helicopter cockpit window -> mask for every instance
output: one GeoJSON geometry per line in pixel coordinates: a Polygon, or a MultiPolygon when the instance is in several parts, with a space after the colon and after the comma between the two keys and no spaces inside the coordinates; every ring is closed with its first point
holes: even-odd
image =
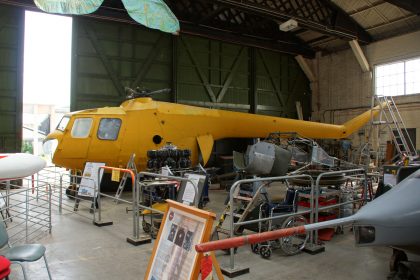
{"type": "Polygon", "coordinates": [[[64,131],[67,126],[70,119],[68,116],[64,116],[61,120],[57,126],[57,128],[55,129],[62,131],[64,131]]]}
{"type": "Polygon", "coordinates": [[[84,138],[88,137],[92,124],[92,118],[78,118],[76,119],[75,119],[71,133],[71,136],[75,138],[84,138]]]}
{"type": "Polygon", "coordinates": [[[102,118],[100,122],[98,131],[97,135],[99,139],[104,140],[116,140],[118,137],[119,132],[121,125],[121,119],[113,118],[102,118]]]}

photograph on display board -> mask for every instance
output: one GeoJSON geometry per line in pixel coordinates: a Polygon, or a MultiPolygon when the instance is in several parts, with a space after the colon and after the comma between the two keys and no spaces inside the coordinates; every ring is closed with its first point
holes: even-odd
{"type": "Polygon", "coordinates": [[[207,219],[199,217],[171,206],[168,211],[166,220],[164,222],[159,241],[155,251],[156,253],[152,261],[149,274],[146,279],[157,280],[186,279],[191,279],[194,272],[194,266],[198,256],[197,252],[193,249],[193,245],[199,243],[203,238],[207,219]]]}

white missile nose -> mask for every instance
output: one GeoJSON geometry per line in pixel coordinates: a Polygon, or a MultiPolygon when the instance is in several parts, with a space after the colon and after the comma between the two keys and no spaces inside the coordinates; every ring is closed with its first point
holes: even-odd
{"type": "Polygon", "coordinates": [[[29,176],[34,174],[46,167],[46,161],[39,157],[30,154],[20,153],[15,154],[0,154],[0,180],[8,180],[21,178],[29,176]]]}
{"type": "Polygon", "coordinates": [[[21,155],[23,161],[24,159],[26,163],[26,164],[32,168],[32,170],[36,170],[36,172],[35,173],[41,170],[46,167],[47,163],[45,160],[38,156],[33,155],[31,154],[21,153],[17,155],[21,155]]]}

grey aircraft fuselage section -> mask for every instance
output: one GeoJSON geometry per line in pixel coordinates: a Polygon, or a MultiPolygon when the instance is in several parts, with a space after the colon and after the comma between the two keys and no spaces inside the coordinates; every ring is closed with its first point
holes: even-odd
{"type": "Polygon", "coordinates": [[[356,240],[357,246],[389,246],[409,251],[413,253],[420,254],[420,170],[418,170],[387,192],[363,207],[351,218],[354,220],[353,226],[355,227],[356,240]]]}
{"type": "Polygon", "coordinates": [[[357,213],[351,216],[338,219],[312,223],[296,227],[279,229],[270,232],[260,233],[208,242],[196,245],[197,252],[205,252],[242,246],[248,244],[260,243],[278,238],[283,238],[291,235],[307,233],[324,228],[329,228],[341,225],[349,225],[353,226],[357,246],[387,246],[395,249],[390,264],[390,268],[394,270],[400,261],[407,257],[402,251],[418,255],[420,255],[420,169],[419,169],[387,192],[361,208],[357,213]]]}

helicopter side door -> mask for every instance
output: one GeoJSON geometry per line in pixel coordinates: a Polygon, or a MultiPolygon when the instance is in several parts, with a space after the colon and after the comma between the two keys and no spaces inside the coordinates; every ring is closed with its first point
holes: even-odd
{"type": "Polygon", "coordinates": [[[114,166],[118,167],[120,165],[118,161],[119,156],[121,151],[121,142],[124,137],[125,126],[124,121],[125,119],[123,115],[119,115],[115,116],[111,115],[106,115],[98,117],[98,125],[96,130],[92,133],[92,137],[91,142],[89,149],[88,154],[89,159],[94,159],[98,162],[105,162],[109,166],[114,166]]]}
{"type": "Polygon", "coordinates": [[[76,116],[73,121],[73,123],[68,127],[72,127],[65,130],[62,142],[59,148],[60,156],[67,159],[86,159],[88,152],[89,146],[91,141],[92,133],[95,123],[94,118],[89,116],[76,116]]]}

